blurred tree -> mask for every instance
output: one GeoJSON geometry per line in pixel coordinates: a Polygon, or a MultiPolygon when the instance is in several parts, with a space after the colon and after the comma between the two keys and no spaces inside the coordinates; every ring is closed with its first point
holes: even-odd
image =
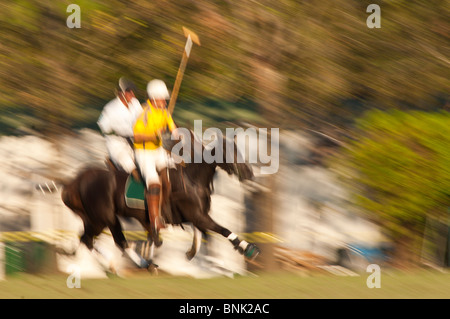
{"type": "MultiPolygon", "coordinates": [[[[2,124],[14,127],[22,125],[46,128],[71,127],[74,122],[93,123],[105,101],[112,98],[117,79],[123,75],[131,77],[142,89],[150,78],[159,77],[173,85],[185,41],[181,31],[183,25],[199,34],[203,46],[194,48],[180,92],[179,103],[203,104],[210,100],[238,103],[251,100],[264,110],[265,119],[277,126],[298,125],[328,127],[352,121],[356,113],[354,105],[362,105],[366,108],[375,105],[384,108],[409,108],[436,109],[448,104],[449,70],[449,6],[446,0],[432,0],[428,2],[399,0],[381,3],[381,29],[368,29],[366,8],[373,0],[337,0],[330,3],[317,0],[307,1],[284,0],[200,1],[189,0],[77,1],[81,9],[81,29],[71,29],[66,26],[67,7],[72,1],[19,0],[14,2],[0,0],[0,13],[0,109],[3,115],[2,124]]],[[[175,115],[195,116],[195,109],[175,115]]],[[[229,119],[227,110],[217,110],[224,119],[229,119]]]]}
{"type": "Polygon", "coordinates": [[[437,218],[445,216],[450,203],[450,113],[446,112],[430,113],[419,111],[408,112],[396,111],[387,112],[371,111],[356,123],[358,130],[355,134],[356,138],[332,161],[353,195],[352,201],[366,213],[368,217],[381,225],[398,245],[401,261],[406,262],[418,256],[426,216],[437,218]]]}

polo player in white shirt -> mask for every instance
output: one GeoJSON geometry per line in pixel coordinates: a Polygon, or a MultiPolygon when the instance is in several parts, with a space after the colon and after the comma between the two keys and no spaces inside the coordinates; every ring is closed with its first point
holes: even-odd
{"type": "Polygon", "coordinates": [[[132,147],[133,131],[133,127],[138,117],[142,111],[142,106],[135,96],[134,92],[136,88],[132,82],[122,77],[119,81],[119,87],[117,90],[117,97],[105,105],[97,123],[101,131],[105,137],[107,150],[111,160],[118,170],[122,170],[128,173],[132,173],[136,179],[140,179],[137,171],[134,156],[134,152],[132,147]]]}

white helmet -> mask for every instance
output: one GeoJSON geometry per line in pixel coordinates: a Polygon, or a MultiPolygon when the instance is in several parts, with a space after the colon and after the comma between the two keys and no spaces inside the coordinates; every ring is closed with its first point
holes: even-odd
{"type": "Polygon", "coordinates": [[[156,79],[150,81],[147,85],[147,92],[148,96],[152,99],[161,99],[168,100],[170,97],[169,92],[165,84],[162,80],[156,79]]]}

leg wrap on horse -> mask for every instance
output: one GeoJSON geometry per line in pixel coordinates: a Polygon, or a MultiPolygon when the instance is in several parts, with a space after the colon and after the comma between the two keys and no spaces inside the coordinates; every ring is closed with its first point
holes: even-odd
{"type": "Polygon", "coordinates": [[[253,259],[257,257],[255,256],[258,256],[260,252],[259,248],[254,244],[248,243],[247,241],[243,240],[241,241],[236,234],[232,233],[230,233],[227,237],[228,240],[232,243],[234,247],[239,253],[245,255],[243,256],[253,259]]]}
{"type": "Polygon", "coordinates": [[[232,233],[226,238],[233,244],[234,247],[238,247],[240,243],[241,242],[236,234],[232,233]]]}

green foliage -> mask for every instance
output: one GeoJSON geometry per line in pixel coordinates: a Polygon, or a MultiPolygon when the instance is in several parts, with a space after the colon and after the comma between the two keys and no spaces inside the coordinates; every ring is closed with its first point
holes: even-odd
{"type": "Polygon", "coordinates": [[[446,112],[431,113],[419,111],[402,112],[398,111],[383,112],[379,111],[372,111],[357,122],[357,136],[341,154],[336,160],[341,174],[354,195],[353,200],[355,204],[362,208],[374,219],[381,223],[394,236],[402,235],[411,236],[423,230],[425,216],[439,217],[444,215],[450,204],[450,113],[446,112]]]}

